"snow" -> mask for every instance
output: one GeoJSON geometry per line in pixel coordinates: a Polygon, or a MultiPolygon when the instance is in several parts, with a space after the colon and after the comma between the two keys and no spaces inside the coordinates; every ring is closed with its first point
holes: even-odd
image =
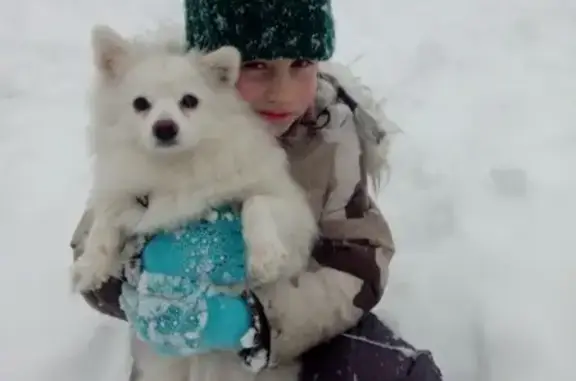
{"type": "MultiPolygon", "coordinates": [[[[570,0],[407,0],[399,3],[389,0],[334,0],[338,19],[337,58],[349,63],[362,54],[353,67],[380,95],[388,97],[387,113],[404,131],[393,143],[391,179],[380,201],[398,242],[388,289],[379,311],[414,345],[432,350],[448,381],[537,381],[572,378],[576,369],[576,298],[576,235],[572,230],[572,216],[576,215],[574,164],[576,160],[576,44],[576,3],[570,0]],[[515,180],[502,179],[501,172],[512,171],[515,180]]],[[[65,0],[0,1],[0,166],[2,193],[0,200],[0,225],[3,248],[0,257],[0,299],[4,305],[0,327],[0,379],[14,381],[127,380],[127,331],[123,324],[97,315],[69,290],[67,279],[70,260],[69,239],[82,210],[88,185],[88,163],[85,156],[84,128],[86,118],[84,98],[90,72],[89,30],[94,23],[108,23],[124,33],[133,33],[180,16],[180,1],[140,0],[111,1],[65,0]]]]}

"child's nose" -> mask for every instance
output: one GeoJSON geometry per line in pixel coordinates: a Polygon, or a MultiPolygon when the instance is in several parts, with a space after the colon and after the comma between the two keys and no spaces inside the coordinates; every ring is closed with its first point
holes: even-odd
{"type": "Polygon", "coordinates": [[[275,75],[271,81],[268,91],[267,97],[269,102],[277,104],[282,104],[289,103],[292,91],[292,81],[289,75],[282,75],[275,75]]]}

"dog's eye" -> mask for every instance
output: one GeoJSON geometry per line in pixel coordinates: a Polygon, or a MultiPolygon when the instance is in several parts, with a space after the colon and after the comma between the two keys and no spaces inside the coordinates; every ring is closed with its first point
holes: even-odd
{"type": "Polygon", "coordinates": [[[134,99],[133,104],[133,108],[138,112],[144,112],[150,109],[151,105],[149,101],[144,97],[138,97],[134,99]]]}
{"type": "Polygon", "coordinates": [[[193,95],[189,94],[186,94],[181,98],[180,103],[180,107],[186,109],[193,109],[197,107],[199,102],[198,98],[193,95]]]}

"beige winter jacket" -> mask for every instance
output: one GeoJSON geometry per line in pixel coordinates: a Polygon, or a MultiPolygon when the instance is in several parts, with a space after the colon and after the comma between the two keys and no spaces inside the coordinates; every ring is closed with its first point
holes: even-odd
{"type": "MultiPolygon", "coordinates": [[[[334,85],[328,79],[320,79],[315,115],[311,115],[314,122],[294,125],[281,141],[288,154],[294,178],[306,189],[310,203],[317,217],[321,232],[308,270],[296,278],[254,290],[264,307],[271,329],[271,362],[276,363],[289,363],[306,350],[355,325],[363,314],[369,311],[379,302],[387,281],[389,264],[394,252],[393,240],[387,223],[368,193],[367,166],[371,166],[370,152],[360,148],[372,144],[372,157],[379,147],[376,142],[368,142],[372,120],[353,112],[342,100],[334,85]]],[[[89,305],[104,314],[123,319],[124,315],[118,305],[120,281],[112,280],[99,290],[83,294],[89,305]]],[[[91,225],[90,211],[86,211],[72,238],[75,259],[82,254],[84,240],[91,225]]]]}

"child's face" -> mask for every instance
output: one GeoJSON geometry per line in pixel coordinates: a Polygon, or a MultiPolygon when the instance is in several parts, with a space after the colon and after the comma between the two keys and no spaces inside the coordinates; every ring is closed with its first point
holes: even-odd
{"type": "Polygon", "coordinates": [[[298,118],[302,116],[313,103],[316,95],[318,66],[316,62],[301,60],[277,59],[279,60],[263,60],[244,62],[239,79],[237,83],[237,88],[243,99],[249,103],[255,111],[273,125],[275,135],[281,135],[298,118]]]}

